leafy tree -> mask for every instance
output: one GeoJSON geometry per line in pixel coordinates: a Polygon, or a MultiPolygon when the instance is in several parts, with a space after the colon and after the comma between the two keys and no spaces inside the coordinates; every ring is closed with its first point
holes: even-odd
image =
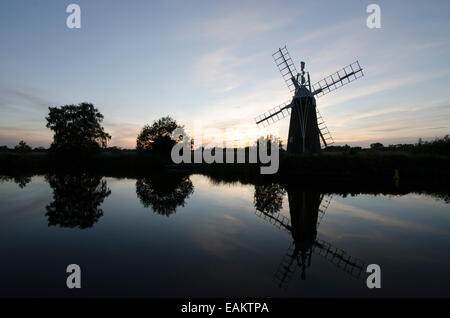
{"type": "Polygon", "coordinates": [[[183,128],[173,119],[169,116],[164,117],[156,121],[154,121],[152,125],[145,125],[138,136],[136,142],[136,149],[140,151],[154,151],[165,155],[170,154],[171,149],[179,140],[176,141],[172,139],[172,135],[173,131],[177,128],[183,128]]]}
{"type": "Polygon", "coordinates": [[[21,140],[14,148],[15,151],[20,152],[31,152],[32,148],[28,145],[27,145],[25,141],[21,140]]]}
{"type": "Polygon", "coordinates": [[[91,103],[81,103],[78,105],[67,105],[59,107],[49,107],[49,114],[46,118],[47,122],[46,127],[54,131],[53,142],[50,149],[59,152],[87,152],[97,150],[106,147],[108,141],[111,137],[104,129],[101,125],[104,117],[91,103]]]}

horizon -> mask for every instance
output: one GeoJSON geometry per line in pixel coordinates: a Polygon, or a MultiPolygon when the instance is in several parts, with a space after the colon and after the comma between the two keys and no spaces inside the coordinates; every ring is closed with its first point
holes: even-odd
{"type": "Polygon", "coordinates": [[[286,44],[297,70],[301,61],[305,61],[313,83],[356,60],[360,61],[365,73],[363,78],[317,100],[318,107],[337,145],[345,145],[366,147],[373,143],[393,144],[416,143],[418,139],[429,140],[449,134],[450,110],[450,42],[446,33],[450,25],[446,14],[450,4],[436,1],[432,5],[416,1],[405,4],[380,1],[382,28],[370,30],[366,25],[366,2],[347,1],[343,4],[319,2],[311,3],[292,1],[274,2],[230,1],[226,3],[180,2],[155,2],[81,1],[16,2],[0,3],[0,38],[2,45],[0,100],[2,115],[0,122],[0,144],[12,147],[22,140],[33,147],[49,147],[53,133],[44,126],[49,107],[90,102],[104,115],[103,127],[112,137],[108,147],[134,148],[137,135],[143,126],[168,114],[192,132],[196,120],[202,121],[205,129],[234,129],[239,132],[255,131],[264,136],[278,129],[281,139],[286,138],[289,120],[285,119],[271,126],[273,130],[257,129],[254,117],[289,99],[290,94],[270,55],[286,44]],[[81,29],[66,28],[66,6],[73,2],[81,6],[81,29]]]}

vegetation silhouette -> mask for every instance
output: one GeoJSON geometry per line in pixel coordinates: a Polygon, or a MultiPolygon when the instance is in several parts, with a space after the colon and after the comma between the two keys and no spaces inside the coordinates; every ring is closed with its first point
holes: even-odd
{"type": "Polygon", "coordinates": [[[180,140],[176,140],[172,139],[172,135],[173,131],[177,128],[183,128],[173,119],[169,116],[166,116],[154,121],[152,125],[145,125],[137,137],[136,144],[136,150],[141,151],[150,151],[155,152],[159,154],[165,158],[169,158],[171,151],[172,147],[180,140]]]}
{"type": "Polygon", "coordinates": [[[440,138],[436,137],[434,140],[428,141],[423,141],[421,137],[416,144],[393,144],[386,146],[378,142],[370,144],[370,148],[364,149],[361,147],[356,146],[352,147],[348,145],[338,146],[330,146],[322,150],[325,154],[330,152],[337,153],[357,154],[361,153],[370,154],[382,153],[399,154],[399,153],[415,155],[450,155],[450,139],[449,135],[440,138]]]}
{"type": "Polygon", "coordinates": [[[283,201],[283,197],[286,193],[283,187],[276,183],[270,183],[268,184],[256,185],[254,195],[254,205],[256,209],[261,212],[271,213],[275,213],[280,211],[282,207],[283,201]]]}
{"type": "Polygon", "coordinates": [[[58,225],[61,227],[86,229],[92,227],[99,219],[103,215],[103,211],[100,207],[105,198],[111,194],[106,181],[100,177],[83,173],[75,175],[49,175],[45,178],[53,190],[54,201],[46,206],[46,215],[48,218],[48,226],[54,226],[58,225]]]}
{"type": "Polygon", "coordinates": [[[95,152],[107,146],[107,141],[111,139],[111,136],[105,132],[101,124],[104,117],[91,103],[81,103],[78,105],[67,105],[59,107],[49,107],[49,114],[46,118],[47,122],[46,127],[54,131],[53,141],[51,145],[50,150],[60,154],[83,154],[95,152]]]}
{"type": "Polygon", "coordinates": [[[151,207],[154,212],[162,215],[169,216],[176,212],[177,207],[184,206],[186,199],[194,192],[194,188],[193,184],[187,175],[171,174],[166,174],[164,175],[155,175],[147,177],[138,178],[136,182],[136,191],[137,195],[144,207],[151,207]]]}
{"type": "MultiPolygon", "coordinates": [[[[169,116],[164,117],[143,128],[137,137],[136,149],[120,149],[116,147],[105,148],[111,136],[100,126],[104,116],[90,103],[82,103],[78,105],[67,105],[60,107],[49,107],[50,112],[47,118],[47,127],[56,132],[49,152],[40,147],[29,151],[29,146],[23,141],[14,150],[4,146],[0,146],[0,173],[21,175],[26,174],[70,173],[89,172],[112,176],[143,176],[161,171],[174,170],[211,175],[226,175],[230,178],[243,176],[256,177],[260,175],[260,164],[249,163],[249,147],[244,148],[246,163],[220,164],[193,163],[189,164],[171,164],[170,153],[173,145],[180,140],[174,140],[170,137],[174,129],[181,126],[169,116]],[[68,155],[52,155],[55,153],[68,155]]],[[[450,156],[450,139],[447,135],[428,142],[420,140],[415,144],[403,144],[384,146],[380,143],[374,143],[367,149],[345,145],[327,147],[318,155],[299,155],[288,153],[281,149],[279,171],[273,176],[265,176],[266,180],[275,177],[277,182],[287,178],[296,179],[301,178],[320,179],[322,184],[338,179],[342,182],[365,182],[382,181],[386,184],[391,183],[393,178],[397,178],[397,185],[412,184],[416,185],[428,184],[432,187],[445,187],[447,190],[450,185],[450,172],[448,168],[450,156]]],[[[239,148],[232,148],[236,157],[239,148]]],[[[194,154],[191,143],[191,157],[194,154]]],[[[265,138],[272,139],[273,135],[265,138]]]]}
{"type": "Polygon", "coordinates": [[[14,148],[14,151],[19,152],[25,153],[27,152],[31,152],[32,150],[32,149],[25,141],[21,140],[14,148]]]}
{"type": "Polygon", "coordinates": [[[31,182],[31,176],[27,175],[17,175],[11,176],[1,175],[0,178],[0,182],[7,182],[12,181],[16,183],[20,188],[25,188],[27,184],[31,182]]]}

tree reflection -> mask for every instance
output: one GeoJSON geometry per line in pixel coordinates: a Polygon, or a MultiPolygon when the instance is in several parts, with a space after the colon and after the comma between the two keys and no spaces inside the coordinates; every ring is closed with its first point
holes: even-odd
{"type": "Polygon", "coordinates": [[[46,206],[48,221],[49,226],[58,225],[62,227],[66,227],[73,228],[77,227],[83,229],[92,227],[103,214],[103,210],[99,208],[105,198],[112,193],[107,186],[107,182],[100,177],[86,174],[79,174],[77,175],[49,175],[46,178],[53,190],[54,201],[46,206]]]}
{"type": "Polygon", "coordinates": [[[262,185],[255,185],[254,201],[254,205],[257,210],[261,212],[272,213],[278,212],[282,207],[283,201],[283,197],[286,192],[279,184],[273,183],[272,184],[262,185]]]}
{"type": "Polygon", "coordinates": [[[151,207],[153,211],[159,214],[168,216],[175,212],[178,206],[184,206],[186,199],[193,193],[194,187],[188,176],[174,175],[169,175],[161,175],[142,178],[137,179],[136,184],[136,191],[137,195],[144,207],[151,207]]]}
{"type": "Polygon", "coordinates": [[[12,181],[16,183],[20,188],[25,188],[28,183],[31,182],[31,176],[23,175],[21,175],[13,176],[14,177],[2,175],[1,177],[0,175],[0,180],[1,182],[6,181],[12,181]]]}

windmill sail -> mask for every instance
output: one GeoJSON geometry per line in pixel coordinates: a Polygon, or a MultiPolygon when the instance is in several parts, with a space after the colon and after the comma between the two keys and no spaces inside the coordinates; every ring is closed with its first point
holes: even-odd
{"type": "Polygon", "coordinates": [[[298,74],[294,64],[286,47],[286,46],[278,50],[273,54],[272,54],[274,61],[278,68],[280,72],[290,91],[294,92],[296,87],[292,79],[298,74]]]}
{"type": "Polygon", "coordinates": [[[334,73],[312,85],[312,89],[314,97],[319,97],[324,95],[341,87],[355,80],[364,76],[363,70],[360,66],[358,61],[353,62],[353,63],[346,66],[340,70],[334,73]]]}
{"type": "Polygon", "coordinates": [[[318,216],[317,227],[319,226],[325,214],[325,213],[329,206],[330,205],[332,196],[330,195],[328,195],[322,194],[320,203],[318,211],[318,216]]]}
{"type": "Polygon", "coordinates": [[[305,61],[300,61],[300,73],[298,73],[291,57],[285,45],[272,54],[275,63],[291,93],[294,95],[291,101],[281,104],[254,118],[259,128],[264,128],[286,117],[290,116],[289,129],[288,134],[286,151],[290,153],[299,154],[309,153],[314,154],[320,153],[320,150],[334,143],[334,141],[316,105],[316,98],[324,95],[359,78],[364,77],[363,70],[358,61],[352,63],[312,85],[311,84],[309,72],[305,72],[305,61]]]}
{"type": "Polygon", "coordinates": [[[364,268],[364,262],[348,254],[343,250],[334,246],[329,243],[319,239],[317,239],[313,247],[313,252],[314,252],[324,257],[336,266],[342,270],[346,272],[352,276],[359,279],[364,268]]]}
{"type": "Polygon", "coordinates": [[[334,144],[334,140],[325,123],[323,118],[318,109],[319,108],[316,108],[317,118],[319,130],[319,132],[322,142],[322,148],[324,148],[332,144],[334,144]]]}
{"type": "Polygon", "coordinates": [[[257,210],[255,210],[255,215],[256,215],[271,224],[278,228],[287,231],[289,234],[291,231],[291,224],[290,219],[282,214],[277,212],[275,213],[270,213],[264,212],[257,210]]]}
{"type": "Polygon", "coordinates": [[[296,257],[295,252],[295,244],[292,242],[286,252],[273,277],[273,282],[275,282],[279,288],[281,288],[286,291],[289,283],[292,279],[296,269],[295,267],[295,261],[296,257]]]}
{"type": "Polygon", "coordinates": [[[275,107],[260,115],[256,117],[255,116],[255,121],[259,128],[260,127],[266,127],[290,115],[291,109],[291,105],[289,101],[275,107]]]}

